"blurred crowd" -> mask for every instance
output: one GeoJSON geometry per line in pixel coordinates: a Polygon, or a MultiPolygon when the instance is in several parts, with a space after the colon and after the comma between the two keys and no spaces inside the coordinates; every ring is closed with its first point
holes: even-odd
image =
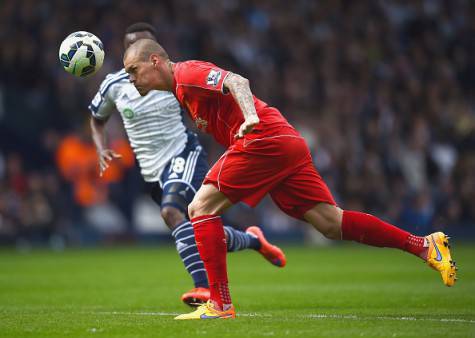
{"type": "MultiPolygon", "coordinates": [[[[123,32],[128,25],[138,21],[147,21],[157,28],[159,39],[173,60],[205,59],[247,77],[255,94],[280,110],[305,136],[314,154],[315,163],[342,207],[370,212],[420,234],[445,227],[460,228],[475,232],[475,22],[475,3],[467,0],[330,0],[326,1],[224,0],[167,0],[153,1],[133,0],[1,0],[0,9],[0,235],[17,238],[73,238],[83,225],[109,217],[111,224],[123,223],[126,230],[132,228],[139,209],[132,207],[145,193],[131,156],[117,169],[116,176],[105,180],[98,178],[93,146],[87,133],[88,104],[106,73],[121,69],[123,32]],[[102,71],[88,79],[75,79],[60,68],[57,53],[62,39],[77,29],[91,31],[102,39],[106,49],[106,59],[102,71]],[[74,225],[81,218],[81,226],[74,225]]],[[[279,213],[267,199],[251,217],[277,231],[285,231],[297,222],[279,213]]],[[[109,127],[111,138],[124,153],[129,152],[118,120],[109,127]]],[[[203,140],[213,162],[223,149],[204,136],[203,140]]],[[[239,224],[246,224],[245,213],[231,211],[229,218],[239,224]]]]}

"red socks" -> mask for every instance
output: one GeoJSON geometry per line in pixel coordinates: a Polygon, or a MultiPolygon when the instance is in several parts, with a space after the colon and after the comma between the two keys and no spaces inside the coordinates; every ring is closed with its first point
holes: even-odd
{"type": "MultiPolygon", "coordinates": [[[[207,272],[210,288],[210,300],[221,310],[226,310],[227,306],[232,304],[228,286],[226,259],[227,248],[223,225],[220,216],[210,215],[204,215],[191,219],[193,225],[197,247],[207,272]]],[[[407,232],[366,213],[351,211],[344,211],[343,216],[341,230],[343,240],[352,240],[373,246],[396,248],[406,251],[425,259],[424,254],[427,250],[424,237],[415,236],[407,232]]]]}
{"type": "Polygon", "coordinates": [[[425,238],[420,236],[416,236],[412,234],[410,234],[406,242],[406,251],[407,251],[417,256],[418,256],[424,260],[427,260],[428,244],[426,244],[426,242],[425,238]]]}
{"type": "Polygon", "coordinates": [[[195,238],[198,250],[207,272],[210,289],[210,300],[221,309],[231,304],[231,300],[228,285],[226,259],[227,248],[223,224],[220,216],[212,215],[204,215],[191,219],[195,234],[195,238]]]}
{"type": "Polygon", "coordinates": [[[424,253],[427,249],[424,245],[425,241],[423,237],[416,236],[383,221],[369,214],[352,211],[344,211],[342,222],[342,239],[347,240],[351,240],[363,243],[371,246],[397,248],[411,253],[424,259],[424,253]]]}

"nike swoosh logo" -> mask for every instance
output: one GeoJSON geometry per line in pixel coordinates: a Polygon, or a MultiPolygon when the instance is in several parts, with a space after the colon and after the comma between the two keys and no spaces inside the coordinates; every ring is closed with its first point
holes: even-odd
{"type": "Polygon", "coordinates": [[[439,262],[442,260],[442,255],[438,248],[438,247],[435,242],[433,236],[431,236],[432,242],[435,248],[437,255],[438,256],[434,259],[439,262]]]}
{"type": "Polygon", "coordinates": [[[215,319],[220,317],[218,316],[209,316],[205,314],[201,314],[200,317],[202,319],[215,319]]]}

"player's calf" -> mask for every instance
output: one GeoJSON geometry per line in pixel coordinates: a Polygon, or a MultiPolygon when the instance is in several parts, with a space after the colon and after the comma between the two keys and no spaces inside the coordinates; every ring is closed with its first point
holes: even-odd
{"type": "Polygon", "coordinates": [[[329,238],[335,238],[338,234],[337,228],[340,232],[342,240],[351,240],[373,246],[395,248],[411,253],[425,260],[430,267],[440,272],[444,284],[448,286],[453,286],[456,280],[457,270],[454,260],[452,260],[447,236],[441,232],[434,233],[425,237],[417,236],[401,229],[378,218],[372,215],[355,211],[341,211],[341,209],[334,207],[337,212],[331,212],[331,206],[319,204],[315,207],[305,214],[305,218],[309,221],[319,230],[329,238]],[[337,221],[342,222],[340,227],[334,226],[337,221]]]}
{"type": "Polygon", "coordinates": [[[185,220],[173,230],[172,235],[174,238],[177,251],[187,271],[193,280],[195,288],[209,288],[208,281],[204,264],[199,254],[196,243],[193,227],[190,221],[185,220]]]}
{"type": "Polygon", "coordinates": [[[185,215],[179,210],[173,207],[166,206],[161,208],[161,215],[167,226],[172,230],[173,230],[186,219],[185,215]]]}
{"type": "Polygon", "coordinates": [[[172,231],[172,236],[175,241],[176,249],[186,269],[193,281],[194,285],[194,289],[182,295],[181,299],[185,303],[192,306],[196,303],[201,303],[206,302],[209,298],[209,288],[208,281],[203,261],[202,261],[197,249],[195,239],[193,227],[191,223],[179,209],[171,206],[162,206],[161,214],[165,222],[172,231]]]}

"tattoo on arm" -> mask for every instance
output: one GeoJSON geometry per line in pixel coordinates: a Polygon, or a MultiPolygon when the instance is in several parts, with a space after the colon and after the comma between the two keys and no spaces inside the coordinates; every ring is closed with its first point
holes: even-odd
{"type": "Polygon", "coordinates": [[[243,77],[237,74],[232,73],[225,79],[224,84],[225,88],[229,90],[241,109],[245,119],[252,117],[257,117],[257,115],[252,94],[249,85],[249,81],[243,77]]]}

